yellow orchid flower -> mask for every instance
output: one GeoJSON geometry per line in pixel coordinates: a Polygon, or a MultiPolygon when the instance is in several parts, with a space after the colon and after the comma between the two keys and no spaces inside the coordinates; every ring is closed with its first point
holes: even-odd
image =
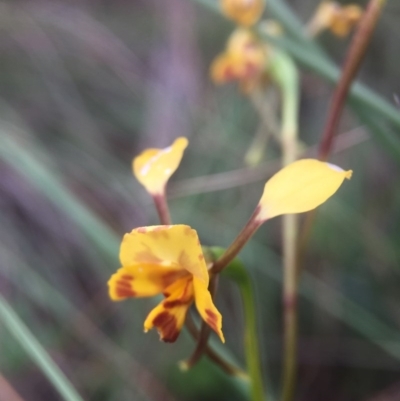
{"type": "Polygon", "coordinates": [[[301,213],[314,209],[323,203],[328,199],[336,192],[343,182],[345,178],[350,179],[352,174],[352,170],[346,171],[335,165],[313,159],[303,159],[292,163],[285,167],[274,175],[265,185],[263,194],[259,203],[259,211],[257,217],[258,220],[266,220],[279,215],[301,213]]]}
{"type": "Polygon", "coordinates": [[[265,72],[267,65],[267,59],[268,53],[267,48],[264,43],[260,42],[256,36],[250,31],[246,29],[240,28],[233,32],[228,41],[226,50],[218,56],[213,62],[210,68],[210,75],[213,82],[217,84],[223,84],[232,81],[238,81],[243,91],[247,93],[257,86],[260,85],[265,77],[265,72]]]}
{"type": "Polygon", "coordinates": [[[354,4],[344,5],[331,1],[324,1],[318,7],[312,20],[309,25],[309,32],[314,36],[325,29],[329,29],[334,34],[339,37],[343,37],[347,36],[353,27],[358,23],[362,16],[362,8],[359,6],[354,4]]]}
{"type": "Polygon", "coordinates": [[[209,275],[197,232],[188,225],[172,225],[168,226],[154,226],[137,228],[124,236],[120,250],[120,261],[122,266],[108,281],[110,299],[118,301],[128,298],[145,297],[163,294],[166,298],[151,311],[144,323],[144,328],[146,332],[154,327],[158,329],[162,341],[169,342],[174,342],[177,338],[183,325],[187,311],[194,300],[198,311],[204,321],[219,335],[220,339],[224,342],[224,337],[221,329],[222,325],[222,316],[216,308],[208,291],[209,275]]]}
{"type": "Polygon", "coordinates": [[[183,156],[183,153],[188,144],[188,140],[183,137],[178,137],[172,145],[166,148],[162,149],[151,148],[144,151],[138,156],[133,159],[132,165],[134,174],[138,180],[146,189],[151,195],[163,195],[165,191],[165,187],[169,179],[178,167],[183,156]]]}
{"type": "Polygon", "coordinates": [[[259,20],[263,13],[265,6],[265,0],[221,0],[221,8],[224,14],[230,19],[231,19],[240,25],[246,26],[250,26],[255,24],[259,20]]]}

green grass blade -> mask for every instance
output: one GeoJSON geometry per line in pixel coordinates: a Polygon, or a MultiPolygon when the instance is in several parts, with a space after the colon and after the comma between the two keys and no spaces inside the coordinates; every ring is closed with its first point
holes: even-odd
{"type": "Polygon", "coordinates": [[[21,320],[4,298],[0,294],[0,318],[3,322],[10,332],[35,362],[62,397],[65,401],[83,401],[83,400],[61,370],[53,361],[35,337],[21,320]]]}

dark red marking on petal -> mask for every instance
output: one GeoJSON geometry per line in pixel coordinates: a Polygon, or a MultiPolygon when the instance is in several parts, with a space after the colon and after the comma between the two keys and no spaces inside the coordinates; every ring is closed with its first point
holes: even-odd
{"type": "Polygon", "coordinates": [[[219,331],[217,325],[218,320],[218,316],[212,311],[210,309],[206,309],[205,311],[207,316],[206,322],[213,330],[217,332],[219,331]]]}
{"type": "Polygon", "coordinates": [[[116,290],[116,292],[117,296],[122,298],[127,297],[135,297],[136,295],[136,294],[133,290],[122,288],[117,287],[116,290]]]}
{"type": "Polygon", "coordinates": [[[133,281],[134,279],[134,277],[130,275],[126,274],[123,275],[122,276],[121,274],[120,279],[128,281],[133,281]]]}
{"type": "Polygon", "coordinates": [[[193,299],[192,295],[189,295],[188,292],[189,286],[192,285],[192,280],[189,280],[185,285],[185,287],[182,294],[178,299],[172,300],[166,300],[163,302],[163,306],[168,309],[181,305],[185,305],[190,303],[194,300],[193,299]]]}
{"type": "Polygon", "coordinates": [[[175,342],[179,335],[180,331],[177,326],[177,321],[175,316],[165,311],[155,317],[153,321],[153,325],[159,330],[160,336],[162,341],[167,342],[175,342]]]}
{"type": "Polygon", "coordinates": [[[124,281],[117,281],[116,283],[116,287],[125,288],[131,289],[131,286],[130,282],[124,281]]]}
{"type": "Polygon", "coordinates": [[[257,71],[257,67],[252,63],[251,62],[247,62],[245,66],[245,74],[246,76],[250,76],[254,75],[257,71]]]}
{"type": "Polygon", "coordinates": [[[166,309],[170,309],[175,307],[181,305],[185,304],[184,300],[180,299],[175,299],[177,300],[165,301],[164,301],[163,305],[166,309]]]}
{"type": "Polygon", "coordinates": [[[167,287],[175,281],[180,278],[181,275],[187,273],[184,271],[168,271],[170,272],[163,273],[161,277],[163,287],[167,287]]]}
{"type": "Polygon", "coordinates": [[[234,80],[236,78],[233,68],[229,66],[228,65],[225,69],[224,73],[224,77],[226,81],[234,80]]]}

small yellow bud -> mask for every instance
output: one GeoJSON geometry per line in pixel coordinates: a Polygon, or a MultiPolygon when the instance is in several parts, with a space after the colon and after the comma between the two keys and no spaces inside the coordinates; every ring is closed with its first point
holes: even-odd
{"type": "Polygon", "coordinates": [[[178,137],[171,146],[163,149],[150,148],[145,150],[141,154],[134,158],[132,163],[133,173],[138,180],[146,189],[151,195],[155,195],[164,194],[165,187],[169,179],[179,166],[185,150],[188,144],[188,140],[183,137],[178,137]]]}
{"type": "Polygon", "coordinates": [[[224,14],[230,19],[231,19],[240,25],[247,26],[251,26],[255,24],[260,18],[264,10],[265,6],[265,0],[221,0],[221,7],[224,14]]]}

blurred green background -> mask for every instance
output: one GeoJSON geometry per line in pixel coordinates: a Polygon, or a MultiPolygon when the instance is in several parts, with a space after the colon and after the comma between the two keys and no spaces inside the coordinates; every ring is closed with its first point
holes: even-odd
{"type": "MultiPolygon", "coordinates": [[[[195,344],[184,331],[175,344],[162,344],[155,331],[143,335],[142,324],[156,299],[135,300],[114,304],[108,298],[106,281],[119,266],[118,249],[122,235],[138,226],[158,224],[150,198],[131,175],[131,158],[146,147],[167,147],[178,136],[188,136],[190,144],[168,190],[173,221],[196,227],[203,244],[227,246],[248,219],[261,194],[264,183],[279,167],[279,148],[270,145],[260,166],[247,169],[242,161],[260,121],[255,109],[234,85],[215,87],[208,78],[209,64],[223,48],[233,25],[200,0],[24,1],[13,0],[0,2],[0,293],[3,297],[0,316],[0,401],[18,401],[10,386],[25,400],[59,400],[63,398],[21,344],[19,325],[10,325],[10,312],[17,315],[64,373],[84,400],[247,400],[249,395],[247,386],[228,377],[204,359],[191,372],[181,373],[176,364],[191,353],[195,344]]],[[[357,104],[358,115],[347,108],[341,122],[342,146],[330,160],[354,172],[353,178],[319,211],[305,259],[301,289],[300,316],[298,401],[400,400],[400,235],[399,126],[357,104]]],[[[281,265],[281,218],[276,219],[263,226],[241,255],[254,281],[264,378],[273,399],[279,393],[282,352],[281,265]]],[[[379,23],[359,78],[399,110],[393,95],[400,94],[400,3],[389,0],[379,23]]],[[[318,143],[325,121],[333,86],[303,62],[301,69],[300,137],[309,146],[318,143]]],[[[244,366],[242,308],[236,287],[222,279],[217,304],[224,317],[225,346],[215,345],[239,366],[244,366]]],[[[286,4],[305,23],[318,4],[317,0],[272,1],[265,16],[288,17],[279,7],[286,4]]],[[[339,66],[344,59],[349,39],[340,40],[325,32],[317,41],[339,66]]]]}

